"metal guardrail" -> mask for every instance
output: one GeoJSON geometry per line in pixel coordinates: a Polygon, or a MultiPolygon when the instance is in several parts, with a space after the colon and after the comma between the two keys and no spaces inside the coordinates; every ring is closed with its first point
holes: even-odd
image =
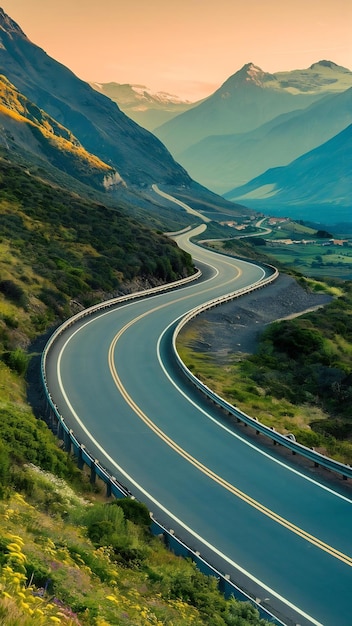
{"type": "Polygon", "coordinates": [[[261,288],[271,283],[277,278],[279,274],[277,269],[270,266],[266,267],[273,269],[273,273],[265,279],[256,283],[250,287],[241,289],[233,293],[217,298],[197,307],[188,313],[179,323],[173,333],[173,349],[176,360],[180,368],[185,375],[192,383],[195,386],[216,404],[238,420],[251,427],[277,444],[281,445],[291,450],[293,454],[298,454],[312,461],[317,466],[321,466],[338,474],[342,475],[343,479],[352,478],[352,467],[334,460],[320,453],[297,442],[292,434],[284,435],[276,432],[274,428],[268,427],[223,399],[202,382],[189,370],[180,357],[176,345],[177,337],[184,326],[190,321],[205,311],[215,307],[261,288]]]}
{"type": "Polygon", "coordinates": [[[104,301],[95,305],[93,305],[74,315],[67,320],[56,329],[45,346],[42,354],[41,365],[42,381],[46,390],[47,388],[45,373],[46,356],[52,345],[63,332],[77,322],[82,319],[103,310],[115,307],[128,301],[142,298],[168,291],[187,284],[201,277],[202,273],[198,268],[195,273],[188,277],[166,284],[145,290],[136,292],[104,301]]]}

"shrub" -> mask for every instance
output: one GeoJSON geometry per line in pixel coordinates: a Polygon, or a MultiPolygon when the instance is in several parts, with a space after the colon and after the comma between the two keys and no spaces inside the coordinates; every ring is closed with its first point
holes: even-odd
{"type": "Polygon", "coordinates": [[[40,467],[45,470],[55,473],[59,476],[71,479],[76,476],[79,471],[71,458],[58,447],[58,443],[54,436],[44,423],[33,416],[30,412],[16,408],[9,403],[0,407],[0,439],[4,442],[13,461],[20,464],[30,462],[40,467]]]}
{"type": "Polygon", "coordinates": [[[130,498],[121,498],[117,499],[110,503],[110,506],[116,506],[120,507],[123,511],[125,518],[140,526],[145,527],[149,527],[151,522],[150,515],[149,511],[146,505],[134,499],[130,498]]]}
{"type": "Polygon", "coordinates": [[[273,324],[269,332],[275,349],[279,351],[284,352],[291,358],[295,358],[306,357],[322,348],[324,343],[322,335],[316,330],[304,327],[299,322],[293,321],[279,323],[273,324]]]}
{"type": "Polygon", "coordinates": [[[4,352],[2,356],[2,360],[14,371],[23,376],[26,373],[29,361],[29,357],[24,350],[20,348],[16,348],[15,350],[4,352]]]}
{"type": "Polygon", "coordinates": [[[17,284],[11,280],[0,280],[0,290],[7,298],[11,300],[16,304],[24,308],[26,307],[27,301],[26,295],[23,289],[17,284]]]}

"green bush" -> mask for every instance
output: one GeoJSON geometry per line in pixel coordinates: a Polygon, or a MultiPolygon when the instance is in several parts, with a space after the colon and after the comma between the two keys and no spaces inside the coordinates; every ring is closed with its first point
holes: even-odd
{"type": "Polygon", "coordinates": [[[73,460],[62,450],[58,446],[58,442],[45,423],[35,418],[31,412],[5,403],[0,409],[0,439],[4,443],[13,462],[21,464],[26,463],[32,463],[46,470],[64,478],[71,480],[75,478],[79,472],[73,460]]]}
{"type": "Polygon", "coordinates": [[[19,375],[23,375],[26,373],[29,361],[29,357],[23,349],[19,347],[12,351],[3,352],[2,359],[13,371],[16,371],[19,375]]]}
{"type": "Polygon", "coordinates": [[[145,527],[149,527],[151,522],[149,510],[145,504],[131,498],[120,498],[111,502],[109,506],[116,506],[120,507],[123,511],[125,518],[140,526],[145,527]]]}
{"type": "Polygon", "coordinates": [[[49,568],[36,557],[31,555],[26,559],[25,565],[26,575],[29,582],[30,580],[32,585],[38,588],[42,588],[46,587],[47,591],[50,592],[52,591],[52,586],[50,572],[49,568]]]}
{"type": "Polygon", "coordinates": [[[286,321],[272,324],[266,336],[270,338],[273,344],[275,350],[286,353],[289,358],[302,359],[306,360],[307,356],[311,357],[311,355],[317,351],[321,350],[324,344],[324,340],[320,332],[314,329],[308,328],[300,323],[300,321],[292,320],[294,321],[286,321]]]}

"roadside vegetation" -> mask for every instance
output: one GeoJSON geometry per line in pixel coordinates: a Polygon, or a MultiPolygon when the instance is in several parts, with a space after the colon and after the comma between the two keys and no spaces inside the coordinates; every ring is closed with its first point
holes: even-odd
{"type": "Polygon", "coordinates": [[[334,296],[333,300],[323,308],[291,320],[284,320],[270,324],[261,336],[256,353],[247,355],[234,351],[221,365],[215,351],[202,352],[202,332],[204,325],[201,316],[184,329],[179,338],[178,347],[181,356],[189,368],[207,385],[231,403],[268,426],[286,434],[292,432],[300,443],[312,447],[340,461],[352,464],[352,282],[320,281],[298,277],[300,284],[315,292],[322,291],[334,296]]]}
{"type": "Polygon", "coordinates": [[[200,573],[191,562],[177,557],[167,550],[160,539],[151,535],[149,513],[143,505],[133,500],[106,499],[102,485],[91,485],[87,474],[77,468],[75,460],[67,454],[41,417],[40,404],[36,406],[36,417],[27,401],[27,372],[38,357],[31,346],[33,341],[78,308],[124,291],[176,279],[193,271],[191,259],[164,237],[145,228],[119,210],[109,209],[36,180],[20,168],[0,161],[0,199],[1,221],[0,246],[0,623],[9,626],[61,624],[99,626],[120,625],[193,626],[265,626],[256,610],[249,604],[224,599],[217,589],[217,581],[200,573]]]}
{"type": "Polygon", "coordinates": [[[90,493],[81,478],[81,493],[70,488],[66,482],[32,464],[4,466],[4,449],[1,453],[1,471],[7,473],[0,503],[0,623],[10,626],[47,625],[53,623],[102,626],[115,625],[145,626],[145,624],[179,626],[194,625],[225,626],[265,625],[251,605],[225,599],[217,590],[217,580],[202,575],[192,563],[169,552],[158,538],[152,536],[148,530],[149,514],[143,504],[129,499],[106,502],[98,492],[90,493]]]}

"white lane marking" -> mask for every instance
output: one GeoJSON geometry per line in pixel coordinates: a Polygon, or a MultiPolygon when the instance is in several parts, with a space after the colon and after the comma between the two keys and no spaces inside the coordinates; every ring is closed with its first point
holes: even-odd
{"type": "Polygon", "coordinates": [[[161,357],[160,348],[161,342],[166,332],[184,316],[182,315],[177,318],[166,327],[159,337],[157,344],[157,357],[161,368],[168,380],[185,399],[208,419],[232,436],[239,440],[246,445],[270,460],[307,481],[341,499],[351,504],[352,504],[352,500],[349,498],[311,478],[261,449],[254,444],[248,441],[239,435],[215,418],[198,404],[180,387],[176,383],[168,372],[161,357]]]}
{"type": "MultiPolygon", "coordinates": [[[[94,437],[86,427],[73,407],[66,393],[62,382],[61,371],[61,361],[63,353],[72,338],[86,326],[90,324],[93,320],[89,320],[74,332],[66,341],[63,345],[59,353],[57,365],[57,376],[60,390],[68,407],[76,421],[87,436],[114,468],[145,496],[171,519],[218,556],[230,565],[246,576],[260,587],[316,626],[324,626],[322,624],[285,598],[223,553],[191,528],[157,500],[154,496],[145,489],[115,461],[94,437]]],[[[102,314],[102,316],[109,314],[111,311],[102,314]]]]}

